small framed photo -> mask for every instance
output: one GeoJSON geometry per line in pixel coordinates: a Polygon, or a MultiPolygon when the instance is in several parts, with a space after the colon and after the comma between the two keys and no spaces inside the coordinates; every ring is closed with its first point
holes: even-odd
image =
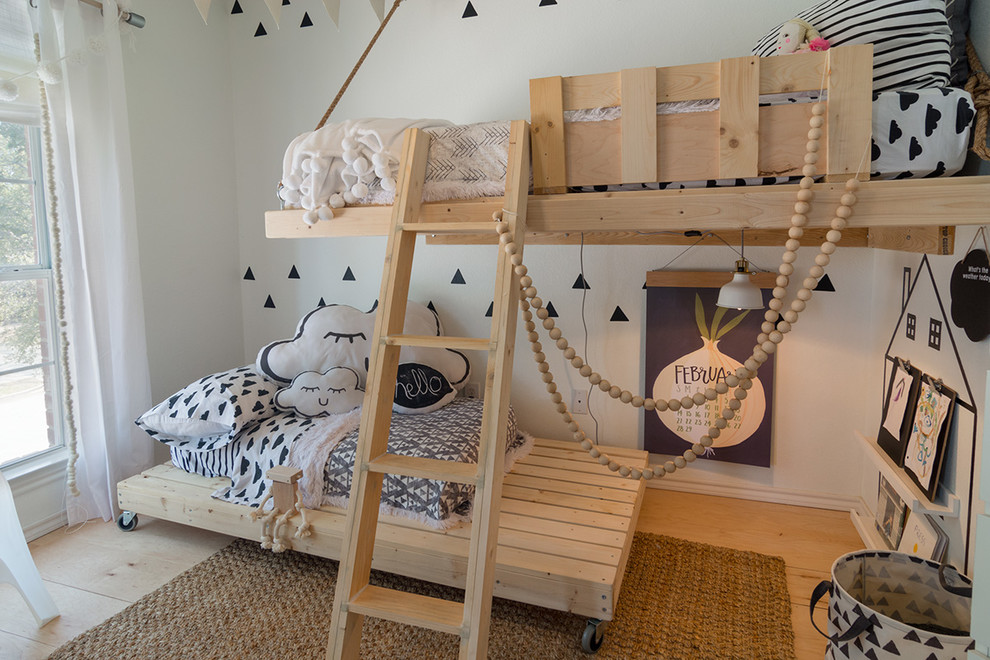
{"type": "Polygon", "coordinates": [[[904,453],[904,469],[929,500],[932,500],[938,485],[957,396],[956,392],[947,387],[940,381],[925,375],[922,380],[917,399],[913,412],[912,422],[904,453]]]}
{"type": "Polygon", "coordinates": [[[887,547],[892,550],[897,549],[903,532],[906,514],[906,505],[882,474],[879,479],[876,517],[875,525],[887,547]]]}
{"type": "Polygon", "coordinates": [[[887,453],[898,467],[903,467],[907,440],[910,434],[913,417],[922,378],[920,370],[898,357],[894,359],[894,364],[885,399],[881,426],[877,438],[878,445],[887,453]]]}
{"type": "Polygon", "coordinates": [[[917,555],[936,562],[942,562],[946,554],[949,538],[932,516],[928,514],[908,512],[905,528],[898,544],[897,551],[917,555]]]}

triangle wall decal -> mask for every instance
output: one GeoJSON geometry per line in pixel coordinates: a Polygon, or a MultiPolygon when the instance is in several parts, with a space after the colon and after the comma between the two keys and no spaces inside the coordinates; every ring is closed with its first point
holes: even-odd
{"type": "Polygon", "coordinates": [[[318,307],[322,307],[326,306],[326,303],[323,297],[321,297],[318,303],[318,307]]]}
{"type": "Polygon", "coordinates": [[[254,35],[254,37],[265,36],[268,34],[264,27],[262,23],[259,22],[259,24],[254,35]]]}
{"type": "Polygon", "coordinates": [[[546,308],[548,313],[548,317],[553,318],[559,318],[559,315],[550,301],[547,301],[546,308]]]}
{"type": "Polygon", "coordinates": [[[573,289],[581,289],[590,290],[591,288],[590,286],[584,278],[580,273],[572,286],[573,289]]]}
{"type": "Polygon", "coordinates": [[[297,269],[295,265],[293,265],[288,275],[289,280],[290,279],[300,279],[300,276],[297,269]]]}
{"type": "Polygon", "coordinates": [[[438,313],[431,299],[429,302],[428,300],[427,308],[435,313],[438,313]]]}
{"type": "Polygon", "coordinates": [[[313,26],[313,23],[308,13],[309,12],[305,12],[300,25],[301,28],[313,26]]]}
{"type": "Polygon", "coordinates": [[[451,284],[466,284],[466,283],[459,269],[457,269],[451,281],[451,284]]]}
{"type": "Polygon", "coordinates": [[[472,3],[469,1],[466,6],[462,15],[462,18],[469,18],[478,16],[477,12],[474,7],[472,3]]]}
{"type": "Polygon", "coordinates": [[[828,275],[829,274],[824,274],[820,280],[814,290],[815,291],[834,292],[835,290],[834,286],[828,275]]]}
{"type": "Polygon", "coordinates": [[[493,315],[493,301],[492,301],[489,306],[485,315],[486,318],[491,318],[493,315]]]}
{"type": "Polygon", "coordinates": [[[547,6],[558,5],[557,4],[556,0],[541,0],[539,6],[542,7],[547,6]]]}
{"type": "Polygon", "coordinates": [[[269,308],[273,309],[276,307],[273,300],[271,295],[268,295],[268,296],[264,305],[265,308],[269,308]]]}
{"type": "Polygon", "coordinates": [[[357,281],[350,267],[347,267],[344,275],[343,276],[343,281],[357,281]]]}
{"type": "Polygon", "coordinates": [[[243,277],[244,280],[255,280],[255,277],[251,268],[252,267],[248,267],[243,277]]]}
{"type": "Polygon", "coordinates": [[[239,2],[239,0],[235,0],[230,13],[231,15],[238,14],[242,14],[243,10],[239,2]]]}
{"type": "Polygon", "coordinates": [[[618,305],[616,307],[610,319],[611,322],[627,322],[630,320],[628,318],[618,305]]]}

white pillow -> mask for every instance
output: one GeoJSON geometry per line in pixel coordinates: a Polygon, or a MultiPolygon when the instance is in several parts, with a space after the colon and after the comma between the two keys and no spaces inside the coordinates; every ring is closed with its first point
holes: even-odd
{"type": "Polygon", "coordinates": [[[273,400],[277,387],[254,370],[253,365],[239,368],[206,376],[180,390],[139,417],[135,423],[152,437],[171,446],[188,450],[204,451],[221,447],[229,443],[244,426],[275,414],[273,400]]]}
{"type": "Polygon", "coordinates": [[[361,387],[358,373],[348,367],[334,367],[324,372],[306,371],[296,376],[291,385],[278,391],[273,402],[280,409],[290,411],[300,416],[313,418],[346,413],[360,406],[363,400],[364,392],[361,387]]]}
{"type": "MultiPolygon", "coordinates": [[[[796,17],[807,21],[829,42],[831,47],[872,43],[874,47],[873,71],[874,91],[910,90],[949,85],[951,32],[947,21],[945,0],[906,0],[894,3],[889,0],[825,0],[799,13],[796,17]]],[[[780,23],[759,40],[752,52],[761,57],[776,55],[776,36],[784,23],[780,23]]]]}
{"type": "MultiPolygon", "coordinates": [[[[346,305],[326,305],[309,312],[299,321],[294,338],[274,342],[262,348],[257,357],[256,368],[268,378],[286,386],[304,372],[326,373],[331,367],[347,367],[359,375],[358,387],[363,387],[366,379],[377,306],[366,313],[346,305]]],[[[406,346],[401,349],[394,410],[401,413],[429,412],[449,403],[466,383],[470,373],[470,363],[463,353],[449,349],[406,346]]],[[[439,336],[443,334],[438,314],[427,306],[409,300],[403,332],[413,335],[439,336]]]]}

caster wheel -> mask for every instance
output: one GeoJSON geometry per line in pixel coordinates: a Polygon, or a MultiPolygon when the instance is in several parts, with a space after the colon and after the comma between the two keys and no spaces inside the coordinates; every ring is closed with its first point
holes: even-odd
{"type": "Polygon", "coordinates": [[[133,531],[136,527],[138,523],[137,515],[132,512],[125,511],[116,519],[116,524],[121,531],[128,532],[133,531]]]}
{"type": "Polygon", "coordinates": [[[597,619],[589,619],[582,637],[581,645],[583,650],[587,653],[592,654],[597,652],[600,648],[604,640],[604,636],[605,622],[597,619]]]}

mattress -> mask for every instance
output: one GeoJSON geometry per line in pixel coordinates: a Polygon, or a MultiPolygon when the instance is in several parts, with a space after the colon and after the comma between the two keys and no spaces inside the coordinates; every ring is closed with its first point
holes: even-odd
{"type": "MultiPolygon", "coordinates": [[[[206,451],[193,451],[171,447],[171,463],[188,472],[209,477],[228,477],[232,484],[214,491],[213,498],[257,508],[272,483],[264,475],[272,466],[285,465],[304,468],[304,476],[300,483],[305,506],[312,509],[322,505],[345,506],[349,495],[357,442],[360,409],[347,414],[310,419],[283,412],[246,427],[228,446],[206,451]],[[315,455],[322,468],[322,479],[309,479],[321,471],[310,467],[315,455]]],[[[451,404],[433,412],[419,415],[393,414],[388,448],[390,453],[463,462],[477,462],[483,400],[457,397],[451,404]]],[[[435,528],[445,528],[470,518],[474,487],[470,485],[422,479],[390,474],[385,476],[382,494],[382,510],[387,513],[409,517],[435,528]]],[[[506,439],[505,472],[509,471],[516,460],[528,454],[532,447],[532,437],[518,430],[514,413],[510,407],[506,439]]]]}

